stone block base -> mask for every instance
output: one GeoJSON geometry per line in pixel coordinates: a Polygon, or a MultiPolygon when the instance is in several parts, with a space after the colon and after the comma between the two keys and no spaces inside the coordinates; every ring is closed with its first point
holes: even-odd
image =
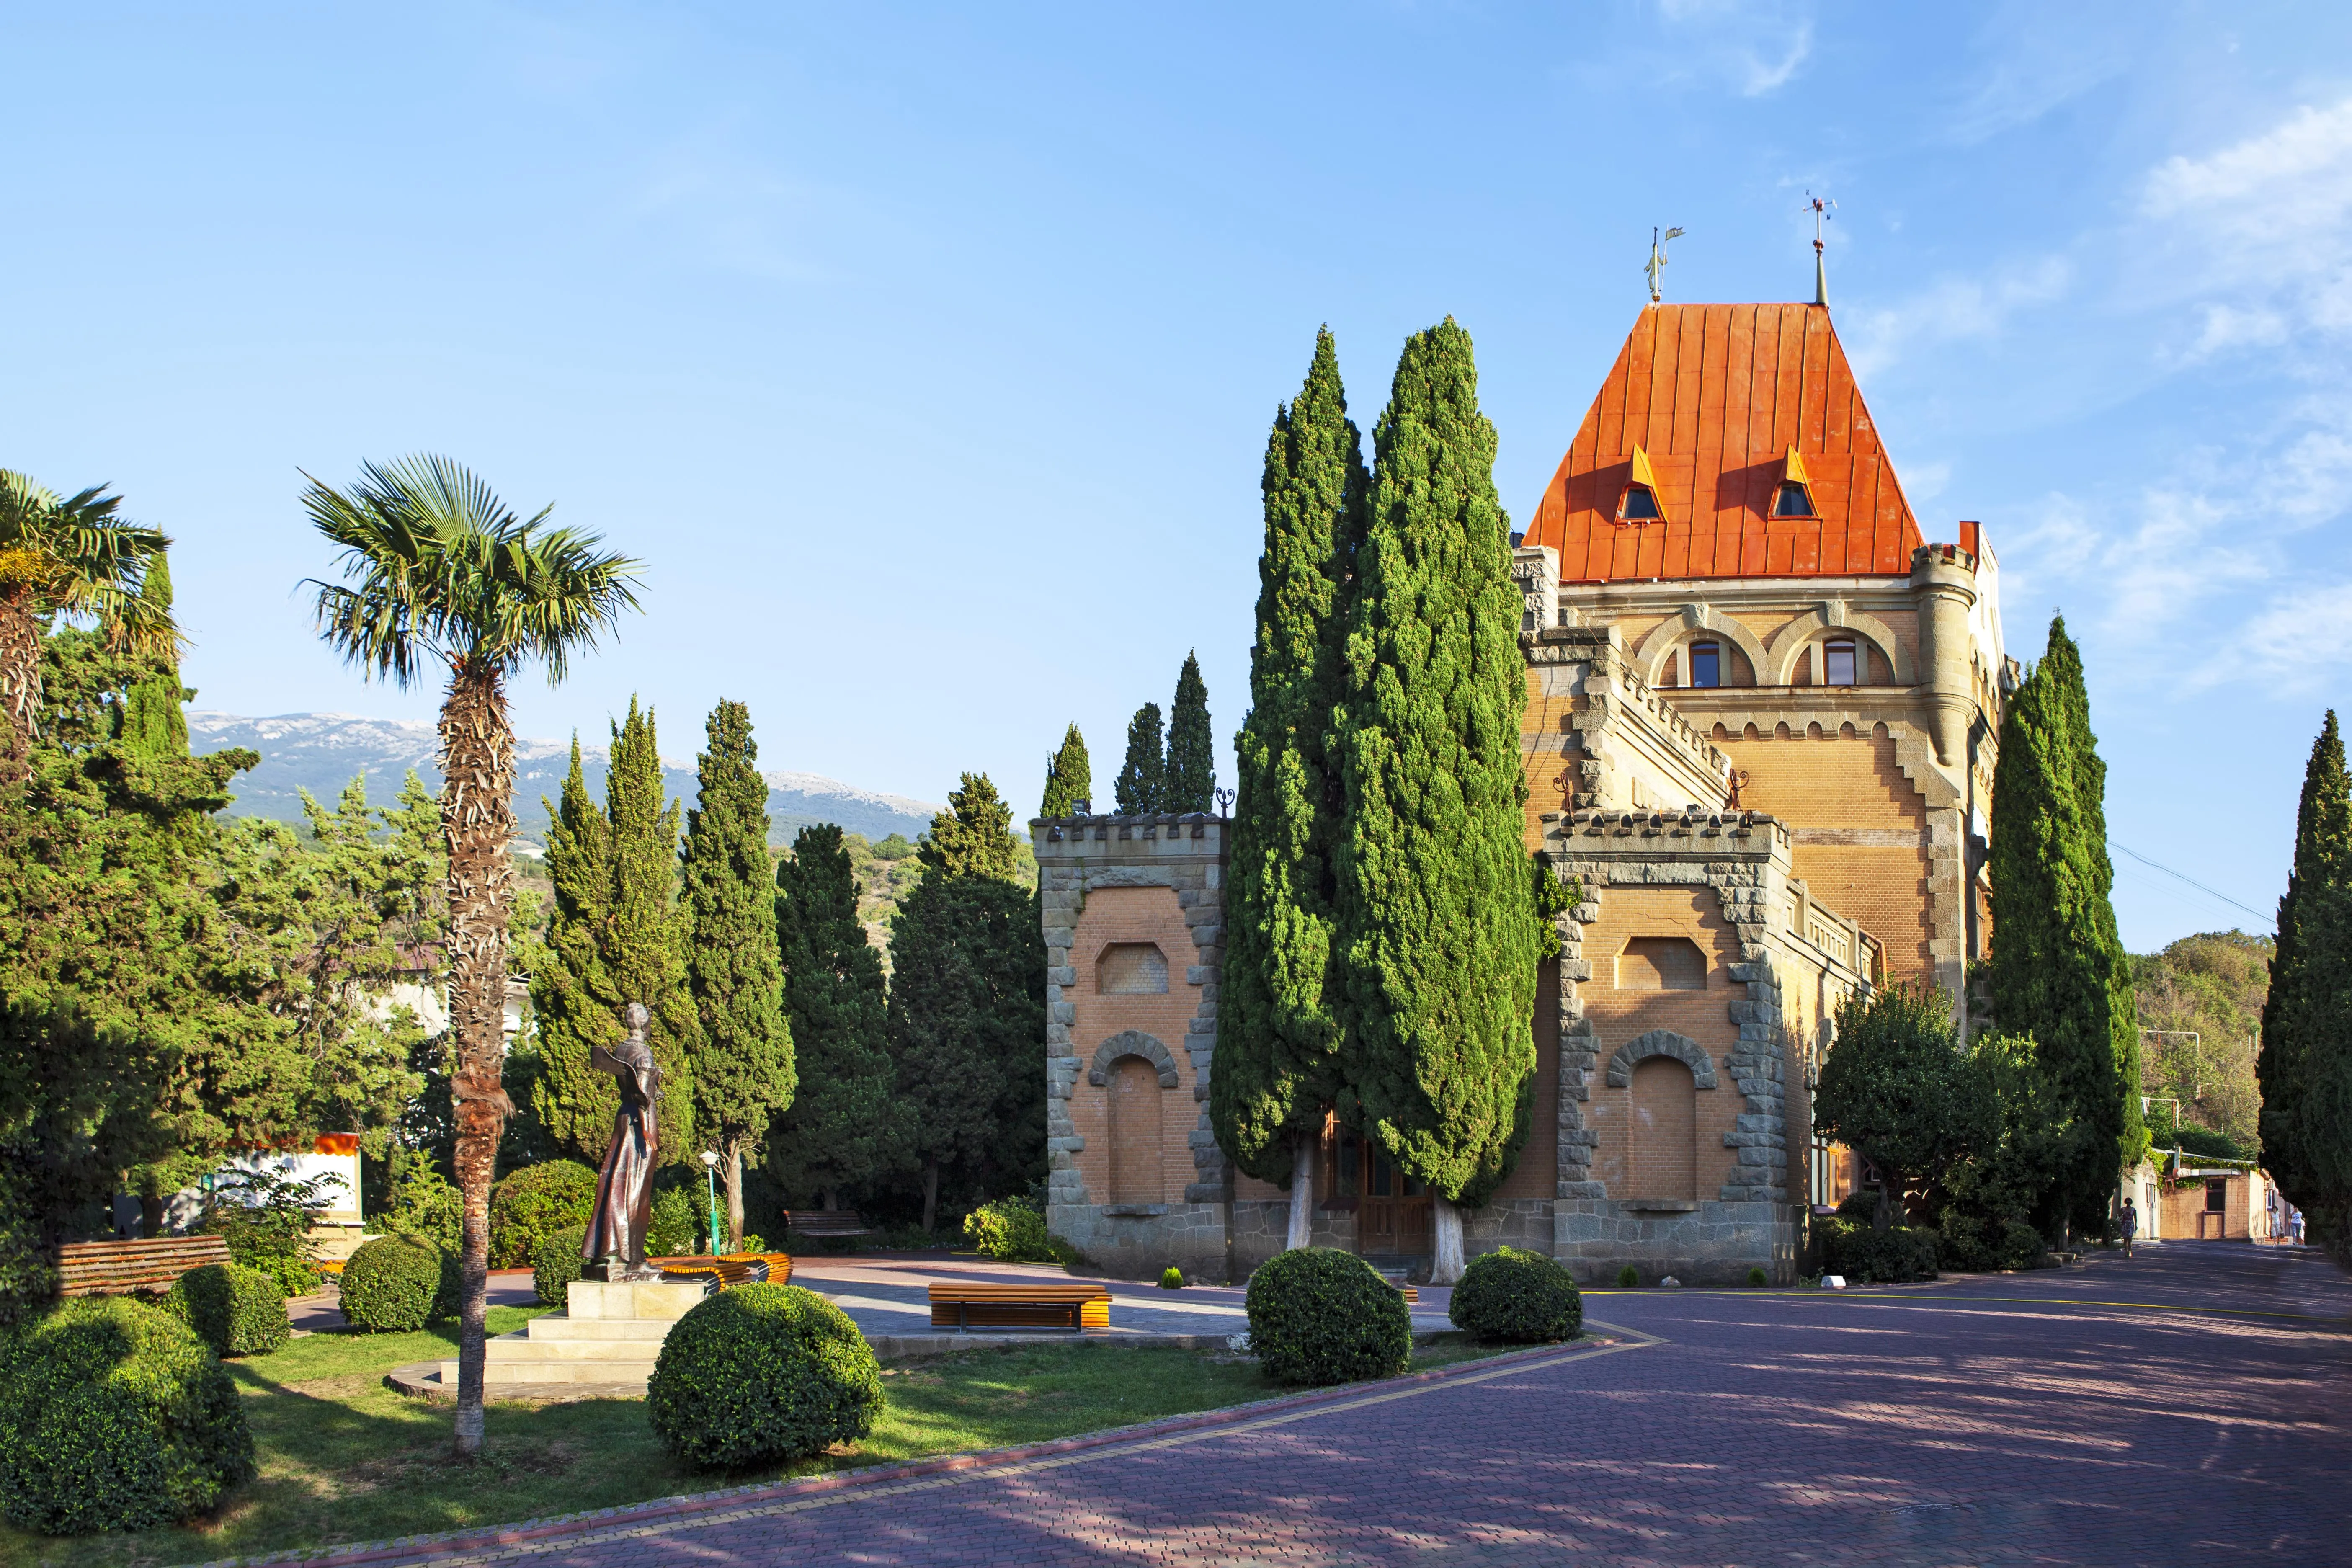
{"type": "Polygon", "coordinates": [[[1679,1211],[1620,1200],[1562,1200],[1553,1203],[1551,1253],[1585,1286],[1612,1285],[1623,1266],[1633,1265],[1646,1286],[1669,1274],[1687,1285],[1742,1285],[1752,1268],[1760,1268],[1775,1286],[1795,1282],[1799,1230],[1794,1207],[1778,1203],[1701,1201],[1679,1211]]]}

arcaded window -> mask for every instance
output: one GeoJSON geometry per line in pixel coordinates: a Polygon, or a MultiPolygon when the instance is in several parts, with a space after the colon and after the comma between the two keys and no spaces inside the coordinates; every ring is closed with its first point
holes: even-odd
{"type": "Polygon", "coordinates": [[[1108,1079],[1111,1204],[1152,1204],[1163,1202],[1162,1170],[1161,1088],[1157,1068],[1138,1057],[1122,1057],[1114,1065],[1108,1079]]]}
{"type": "Polygon", "coordinates": [[[1651,488],[1641,484],[1628,485],[1621,502],[1619,517],[1625,520],[1661,520],[1664,514],[1651,488]]]}
{"type": "Polygon", "coordinates": [[[1696,942],[1685,937],[1639,937],[1630,940],[1617,960],[1616,988],[1627,990],[1706,989],[1707,966],[1706,957],[1696,942]]]}
{"type": "Polygon", "coordinates": [[[1722,658],[1720,646],[1716,641],[1692,643],[1688,649],[1690,678],[1688,684],[1694,688],[1716,688],[1722,685],[1722,658]]]}
{"type": "Polygon", "coordinates": [[[1636,1063],[1630,1081],[1629,1197],[1693,1201],[1696,1196],[1696,1083],[1689,1067],[1671,1057],[1653,1057],[1636,1063]]]}
{"type": "Polygon", "coordinates": [[[1858,684],[1858,652],[1856,643],[1851,639],[1833,639],[1822,644],[1824,678],[1823,684],[1831,686],[1853,686],[1858,684]]]}
{"type": "Polygon", "coordinates": [[[1098,994],[1147,994],[1168,993],[1168,964],[1160,948],[1150,943],[1117,943],[1105,946],[1097,962],[1098,994]]]}

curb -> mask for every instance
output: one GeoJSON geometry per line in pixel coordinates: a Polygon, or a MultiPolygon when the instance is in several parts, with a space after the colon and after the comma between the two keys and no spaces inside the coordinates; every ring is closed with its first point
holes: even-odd
{"type": "Polygon", "coordinates": [[[1179,1435],[1277,1414],[1357,1400],[1372,1391],[1397,1392],[1467,1374],[1495,1373],[1522,1363],[1580,1358],[1598,1349],[1656,1342],[1654,1335],[1590,1322],[1587,1334],[1563,1344],[1533,1347],[1395,1377],[1286,1395],[1011,1447],[979,1450],[668,1498],[593,1511],[355,1544],[321,1552],[305,1549],[215,1560],[190,1568],[354,1568],[364,1563],[422,1563],[554,1539],[611,1526],[642,1525],[765,1502],[778,1502],[878,1487],[962,1470],[983,1469],[1179,1435]]]}

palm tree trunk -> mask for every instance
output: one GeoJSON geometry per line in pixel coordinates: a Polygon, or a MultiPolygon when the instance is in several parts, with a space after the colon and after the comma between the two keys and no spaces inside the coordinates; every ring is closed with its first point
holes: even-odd
{"type": "Polygon", "coordinates": [[[477,1457],[483,1442],[488,1249],[488,1205],[498,1148],[511,1105],[502,1088],[507,930],[511,899],[513,739],[499,677],[494,668],[455,668],[438,725],[445,777],[441,813],[448,852],[450,1033],[454,1042],[455,1166],[462,1198],[459,1388],[455,1426],[459,1456],[477,1457]]]}
{"type": "Polygon", "coordinates": [[[726,1188],[726,1214],[730,1250],[740,1250],[745,1228],[744,1196],[744,1150],[740,1142],[730,1142],[728,1147],[726,1188]]]}
{"type": "Polygon", "coordinates": [[[5,724],[0,724],[0,784],[16,783],[29,776],[32,742],[39,702],[40,625],[32,613],[30,590],[18,589],[0,595],[0,710],[5,710],[5,724]]]}

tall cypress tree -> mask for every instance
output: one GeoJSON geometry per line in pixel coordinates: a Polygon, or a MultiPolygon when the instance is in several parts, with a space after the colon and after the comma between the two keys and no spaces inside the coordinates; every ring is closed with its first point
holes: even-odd
{"type": "Polygon", "coordinates": [[[2291,1201],[2305,1212],[2315,1235],[2341,1258],[2352,1257],[2352,795],[2336,715],[2331,709],[2312,751],[2299,806],[2294,869],[2279,908],[2278,934],[2256,1068],[2263,1096],[2260,1124],[2263,1164],[2291,1201]]]}
{"type": "MultiPolygon", "coordinates": [[[[195,695],[182,685],[175,654],[157,655],[155,674],[130,687],[124,694],[121,742],[125,748],[150,758],[175,758],[188,755],[188,735],[183,705],[195,695]]],[[[138,595],[152,614],[169,625],[173,605],[173,591],[166,552],[158,551],[151,559],[138,595]]]]}
{"type": "MultiPolygon", "coordinates": [[[[1330,1000],[1336,852],[1343,824],[1334,731],[1340,708],[1350,563],[1361,535],[1368,484],[1358,428],[1348,416],[1333,339],[1328,328],[1318,331],[1313,363],[1297,400],[1276,410],[1262,478],[1265,529],[1251,671],[1252,707],[1235,741],[1238,778],[1226,879],[1225,954],[1218,1002],[1218,1050],[1209,1104],[1218,1144],[1244,1173],[1289,1185],[1297,1200],[1307,1198],[1321,1119],[1338,1093],[1339,1034],[1330,1000]]],[[[1310,1243],[1310,1205],[1293,1202],[1288,1246],[1310,1243]]]]}
{"type": "Polygon", "coordinates": [[[1122,815],[1146,815],[1161,811],[1164,790],[1165,760],[1162,746],[1162,718],[1157,703],[1147,703],[1135,713],[1129,728],[1125,760],[1114,785],[1118,812],[1122,815]]]}
{"type": "Polygon", "coordinates": [[[1046,780],[1039,815],[1048,818],[1076,815],[1081,803],[1092,803],[1091,770],[1087,751],[1077,723],[1068,725],[1064,741],[1049,761],[1046,780]]]}
{"type": "Polygon", "coordinates": [[[688,814],[683,860],[684,910],[689,931],[686,967],[703,1041],[694,1058],[697,1122],[720,1155],[726,1180],[730,1237],[738,1246],[744,1232],[743,1171],[747,1160],[756,1163],[772,1117],[791,1103],[796,1084],[792,1040],[782,1009],[782,984],[767,849],[767,784],[756,768],[757,750],[745,704],[722,700],[707,720],[707,748],[698,759],[698,803],[688,814]]]}
{"type": "Polygon", "coordinates": [[[530,969],[531,997],[541,1071],[531,1090],[532,1115],[560,1144],[591,1163],[602,1161],[618,1101],[611,1079],[588,1065],[592,1047],[618,1044],[623,1034],[603,957],[604,934],[609,923],[613,874],[610,825],[588,792],[576,732],[559,805],[542,801],[549,816],[547,864],[554,892],[542,955],[530,969]]]}
{"type": "Polygon", "coordinates": [[[1338,860],[1337,931],[1349,1118],[1433,1193],[1436,1226],[1433,1279],[1449,1283],[1462,1270],[1460,1205],[1481,1203],[1508,1172],[1527,1131],[1535,1058],[1531,1025],[1539,944],[1521,820],[1525,793],[1519,742],[1527,681],[1517,639],[1523,604],[1511,578],[1507,523],[1492,482],[1496,432],[1478,409],[1471,340],[1451,319],[1407,341],[1376,436],[1366,534],[1357,553],[1339,746],[1347,826],[1338,860]]]}
{"type": "Polygon", "coordinates": [[[659,1136],[664,1162],[693,1163],[699,1151],[694,1118],[693,1058],[700,1044],[700,1029],[686,979],[684,917],[675,900],[683,805],[666,799],[654,713],[640,709],[634,695],[627,721],[614,731],[606,814],[612,828],[614,886],[607,963],[615,991],[615,1008],[640,1000],[649,1010],[648,1043],[665,1077],[659,1136]]]}
{"type": "Polygon", "coordinates": [[[1167,752],[1160,810],[1171,813],[1206,813],[1213,809],[1215,791],[1213,738],[1205,689],[1195,652],[1190,650],[1181,670],[1170,714],[1167,752]]]}
{"type": "Polygon", "coordinates": [[[881,960],[857,915],[857,884],[840,827],[824,823],[801,829],[791,856],[777,865],[774,911],[798,1080],[797,1094],[770,1129],[771,1175],[789,1194],[817,1194],[827,1207],[838,1207],[841,1191],[863,1184],[896,1164],[901,1128],[892,1095],[892,1063],[886,1046],[886,993],[881,960]]]}
{"type": "Polygon", "coordinates": [[[2039,1218],[2045,1227],[2105,1232],[2128,1132],[2137,1129],[2137,1079],[2136,1011],[2129,1006],[2128,967],[2116,933],[2103,830],[2103,769],[2093,753],[2079,657],[2060,619],[2053,619],[2045,656],[2011,697],[2004,713],[1994,790],[1990,853],[1992,931],[1990,987],[1994,1016],[2003,1032],[2034,1038],[2037,1060],[2074,1124],[2060,1181],[2045,1197],[2039,1218]]]}

